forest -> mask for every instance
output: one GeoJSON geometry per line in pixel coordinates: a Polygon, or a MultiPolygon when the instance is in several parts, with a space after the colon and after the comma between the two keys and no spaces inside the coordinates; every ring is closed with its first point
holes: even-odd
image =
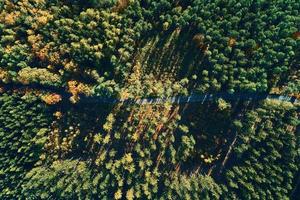
{"type": "Polygon", "coordinates": [[[290,200],[300,200],[300,2],[296,0],[48,0],[0,0],[0,199],[67,199],[98,199],[109,200],[113,199],[202,200],[290,200]],[[200,101],[174,101],[175,97],[186,99],[192,95],[208,95],[215,97],[200,101]],[[256,97],[265,95],[265,98],[241,98],[241,94],[256,97]],[[282,97],[289,98],[293,101],[284,101],[282,97]],[[271,100],[267,95],[275,95],[271,100]]]}

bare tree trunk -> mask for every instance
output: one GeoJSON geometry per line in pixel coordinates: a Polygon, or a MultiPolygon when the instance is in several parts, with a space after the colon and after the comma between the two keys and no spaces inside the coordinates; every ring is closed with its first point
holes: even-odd
{"type": "Polygon", "coordinates": [[[209,176],[210,176],[213,170],[216,166],[217,165],[212,165],[214,166],[211,166],[207,174],[209,176]]]}
{"type": "Polygon", "coordinates": [[[238,134],[236,132],[234,139],[230,145],[225,157],[221,165],[220,172],[219,170],[219,174],[221,174],[228,160],[230,155],[237,140],[237,138],[238,134]]]}

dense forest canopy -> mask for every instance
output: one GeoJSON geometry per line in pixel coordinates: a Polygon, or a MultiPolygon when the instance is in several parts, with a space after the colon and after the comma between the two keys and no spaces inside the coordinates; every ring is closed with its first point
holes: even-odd
{"type": "Polygon", "coordinates": [[[163,98],[196,94],[214,94],[259,93],[283,95],[300,99],[300,1],[293,0],[120,0],[1,0],[0,6],[0,199],[212,199],[297,199],[300,195],[300,135],[299,104],[265,99],[259,101],[219,98],[200,103],[177,103],[169,102],[141,104],[107,103],[86,102],[88,98],[134,99],[151,98],[163,98]]]}

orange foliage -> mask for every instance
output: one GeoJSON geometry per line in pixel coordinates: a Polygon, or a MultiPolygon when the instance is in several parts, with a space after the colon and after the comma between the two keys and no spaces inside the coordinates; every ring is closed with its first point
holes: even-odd
{"type": "Polygon", "coordinates": [[[294,32],[292,36],[294,39],[300,39],[300,31],[296,31],[298,32],[294,32]]]}
{"type": "Polygon", "coordinates": [[[0,93],[4,93],[5,92],[5,88],[4,87],[0,87],[0,93]]]}
{"type": "Polygon", "coordinates": [[[56,104],[62,100],[61,96],[58,94],[53,93],[51,94],[47,94],[42,96],[41,99],[47,104],[52,105],[56,104]]]}
{"type": "Polygon", "coordinates": [[[0,11],[0,22],[1,22],[7,25],[14,25],[16,21],[19,17],[20,16],[20,12],[18,11],[9,12],[10,9],[6,8],[6,11],[8,12],[3,12],[1,13],[0,11]]]}
{"type": "Polygon", "coordinates": [[[73,96],[69,99],[74,103],[76,103],[79,99],[79,94],[81,94],[90,95],[91,93],[91,89],[89,85],[82,83],[79,82],[75,80],[70,80],[72,81],[68,81],[68,90],[72,95],[73,96]]]}
{"type": "Polygon", "coordinates": [[[129,6],[130,2],[130,0],[118,0],[117,5],[113,8],[113,12],[114,11],[118,12],[123,10],[127,8],[129,6]]]}

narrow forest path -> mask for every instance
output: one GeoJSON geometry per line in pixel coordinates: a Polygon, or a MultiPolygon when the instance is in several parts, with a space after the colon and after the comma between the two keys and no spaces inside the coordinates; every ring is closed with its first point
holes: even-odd
{"type": "Polygon", "coordinates": [[[227,100],[260,100],[269,99],[282,101],[287,102],[296,103],[300,103],[300,100],[294,97],[280,95],[263,93],[228,94],[229,93],[217,93],[215,94],[193,94],[189,96],[182,96],[162,98],[152,98],[130,99],[117,99],[113,98],[93,97],[85,97],[81,100],[86,103],[98,103],[102,102],[107,103],[113,103],[136,104],[150,104],[171,103],[175,103],[179,104],[184,103],[202,103],[216,99],[221,98],[227,100]]]}
{"type": "MultiPolygon", "coordinates": [[[[225,100],[241,100],[245,101],[249,100],[253,101],[253,100],[257,101],[267,99],[277,100],[287,102],[296,103],[300,103],[300,100],[295,97],[276,94],[260,93],[237,93],[229,94],[231,93],[199,94],[193,94],[193,93],[189,96],[179,96],[162,98],[158,97],[140,98],[131,99],[127,99],[109,98],[98,96],[81,96],[80,98],[82,103],[107,103],[114,104],[118,103],[129,104],[153,104],[170,103],[174,104],[191,103],[202,103],[216,99],[221,98],[225,100]]],[[[48,92],[52,92],[56,93],[60,95],[64,98],[68,98],[72,95],[64,90],[65,89],[52,87],[42,86],[37,84],[29,86],[25,86],[20,84],[11,84],[9,85],[1,85],[7,90],[24,89],[29,88],[48,92]]]]}

